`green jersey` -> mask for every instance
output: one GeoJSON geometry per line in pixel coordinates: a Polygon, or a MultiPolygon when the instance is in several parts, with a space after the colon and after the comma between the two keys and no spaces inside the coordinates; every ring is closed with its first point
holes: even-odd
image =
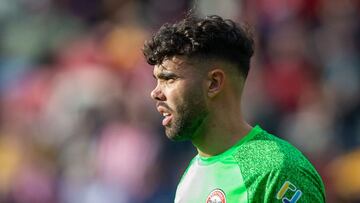
{"type": "Polygon", "coordinates": [[[312,165],[301,152],[287,142],[270,134],[256,126],[247,135],[231,148],[219,155],[211,157],[202,157],[198,155],[193,158],[183,176],[177,188],[175,200],[175,203],[228,203],[269,202],[289,203],[302,202],[313,202],[320,203],[325,202],[325,191],[321,178],[312,165]]]}

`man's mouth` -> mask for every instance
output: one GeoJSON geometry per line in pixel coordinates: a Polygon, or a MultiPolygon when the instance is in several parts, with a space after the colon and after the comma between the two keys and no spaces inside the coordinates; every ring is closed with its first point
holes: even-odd
{"type": "Polygon", "coordinates": [[[172,114],[168,113],[163,113],[162,116],[163,114],[164,118],[162,121],[162,125],[164,126],[168,126],[170,123],[173,117],[172,114]]]}
{"type": "Polygon", "coordinates": [[[168,126],[172,120],[173,116],[169,111],[168,108],[165,107],[158,104],[157,105],[157,109],[160,114],[164,117],[162,121],[162,125],[164,126],[168,126]]]}

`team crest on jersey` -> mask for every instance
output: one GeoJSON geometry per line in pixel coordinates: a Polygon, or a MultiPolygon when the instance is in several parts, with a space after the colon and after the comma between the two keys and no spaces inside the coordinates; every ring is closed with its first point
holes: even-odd
{"type": "Polygon", "coordinates": [[[226,197],[224,192],[220,189],[216,189],[212,191],[207,198],[206,203],[226,203],[226,197]]]}

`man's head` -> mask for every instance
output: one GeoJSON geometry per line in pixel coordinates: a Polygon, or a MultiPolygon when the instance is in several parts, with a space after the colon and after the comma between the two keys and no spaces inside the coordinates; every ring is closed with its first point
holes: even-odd
{"type": "Polygon", "coordinates": [[[253,40],[247,30],[239,26],[230,20],[225,20],[218,16],[209,16],[205,18],[198,18],[193,16],[189,16],[175,25],[165,24],[160,29],[151,39],[145,43],[143,51],[148,63],[154,65],[154,76],[157,80],[157,87],[152,91],[151,96],[157,103],[158,110],[165,116],[163,123],[165,127],[167,136],[171,139],[178,140],[190,139],[199,134],[214,106],[210,104],[218,98],[221,98],[225,91],[226,87],[240,96],[243,85],[249,70],[250,59],[253,54],[253,40]]]}

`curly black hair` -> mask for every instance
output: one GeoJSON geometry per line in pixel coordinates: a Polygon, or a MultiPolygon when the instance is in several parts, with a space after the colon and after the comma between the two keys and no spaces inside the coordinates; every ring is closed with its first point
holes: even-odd
{"type": "Polygon", "coordinates": [[[215,15],[208,16],[204,18],[200,18],[193,15],[188,15],[186,18],[179,22],[174,24],[164,24],[152,38],[144,43],[143,53],[147,61],[151,65],[158,65],[162,63],[164,59],[169,58],[173,56],[180,55],[186,56],[190,58],[194,57],[207,58],[216,58],[226,60],[236,64],[243,75],[246,79],[249,69],[250,59],[254,52],[254,41],[248,27],[241,27],[233,21],[228,19],[223,19],[222,17],[215,15]]]}

